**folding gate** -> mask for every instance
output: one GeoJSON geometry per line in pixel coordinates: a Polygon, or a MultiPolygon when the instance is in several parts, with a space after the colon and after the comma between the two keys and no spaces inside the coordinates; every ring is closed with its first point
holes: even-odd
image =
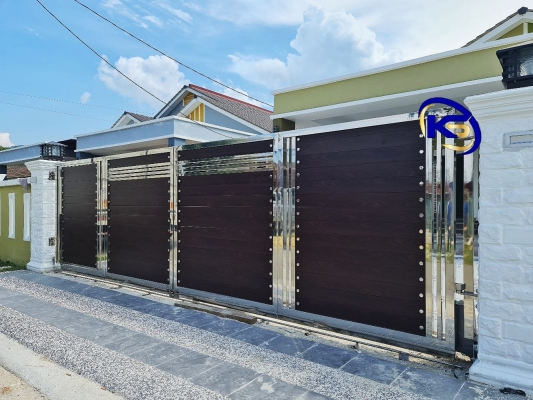
{"type": "Polygon", "coordinates": [[[418,120],[338,130],[335,126],[288,132],[269,137],[206,143],[99,158],[85,162],[69,163],[61,169],[61,243],[59,257],[64,267],[159,288],[202,299],[249,308],[332,326],[389,342],[450,353],[457,349],[470,354],[476,337],[475,305],[477,274],[473,206],[468,198],[476,184],[473,157],[458,157],[450,150],[442,151],[441,138],[427,139],[421,135],[418,120]]]}

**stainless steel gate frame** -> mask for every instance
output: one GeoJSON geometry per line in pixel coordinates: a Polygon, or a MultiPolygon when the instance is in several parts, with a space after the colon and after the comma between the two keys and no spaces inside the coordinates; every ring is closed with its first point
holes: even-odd
{"type": "MultiPolygon", "coordinates": [[[[457,219],[457,212],[464,203],[456,201],[457,190],[463,194],[463,199],[469,199],[477,194],[477,154],[464,156],[464,177],[458,181],[456,173],[457,155],[451,150],[443,148],[443,142],[453,145],[454,139],[444,139],[439,135],[433,139],[421,138],[420,151],[426,153],[426,163],[419,168],[425,170],[425,182],[420,182],[421,190],[420,201],[426,204],[425,221],[426,230],[420,232],[425,238],[425,260],[420,260],[421,265],[425,266],[425,276],[420,278],[426,285],[426,338],[391,330],[303,312],[294,309],[298,299],[295,289],[296,269],[295,255],[298,250],[297,226],[295,220],[297,161],[297,149],[299,136],[393,123],[411,121],[417,117],[415,113],[400,116],[304,129],[244,139],[236,139],[124,154],[66,163],[65,166],[97,163],[99,176],[97,197],[98,261],[96,270],[74,265],[63,264],[63,268],[94,275],[105,276],[142,285],[171,291],[216,303],[226,304],[320,324],[355,333],[361,336],[418,350],[423,349],[444,354],[454,354],[456,345],[455,338],[456,332],[454,306],[458,304],[464,307],[465,337],[475,342],[477,338],[476,306],[478,265],[476,236],[474,230],[474,202],[469,203],[469,212],[462,224],[457,219]],[[273,284],[271,305],[180,287],[178,271],[179,233],[177,207],[179,197],[177,186],[182,171],[178,161],[178,152],[185,149],[202,148],[244,143],[260,140],[273,140],[272,163],[272,210],[273,216],[272,237],[272,272],[273,284]],[[169,247],[169,285],[164,285],[123,276],[107,273],[107,186],[109,174],[107,160],[160,153],[170,153],[169,231],[171,235],[169,247]],[[467,183],[462,189],[456,186],[461,180],[467,183]],[[467,186],[474,186],[474,194],[467,186]]],[[[57,260],[61,260],[59,242],[57,260]]],[[[58,201],[60,206],[61,196],[59,192],[58,201]]]]}

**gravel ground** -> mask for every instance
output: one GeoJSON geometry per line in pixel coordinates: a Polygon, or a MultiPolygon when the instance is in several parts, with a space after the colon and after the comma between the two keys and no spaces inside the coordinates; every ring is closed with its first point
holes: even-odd
{"type": "Polygon", "coordinates": [[[97,345],[48,325],[36,319],[2,306],[0,306],[0,331],[13,338],[25,346],[59,364],[79,374],[99,383],[107,390],[120,393],[129,399],[136,400],[155,399],[223,399],[224,397],[204,388],[197,386],[186,380],[174,376],[97,345]]]}
{"type": "MultiPolygon", "coordinates": [[[[177,322],[166,320],[105,302],[26,281],[6,274],[0,280],[0,286],[76,311],[185,348],[241,366],[335,399],[423,399],[414,393],[383,384],[309,361],[259,347],[177,322]]],[[[216,394],[179,379],[148,366],[42,323],[32,318],[5,308],[0,308],[3,316],[0,329],[36,351],[69,368],[73,368],[81,374],[99,382],[112,390],[120,392],[128,398],[151,399],[167,398],[166,394],[187,393],[183,398],[218,398],[216,394]],[[161,392],[162,388],[175,388],[175,390],[161,392]],[[25,325],[29,330],[18,328],[25,325]]]]}

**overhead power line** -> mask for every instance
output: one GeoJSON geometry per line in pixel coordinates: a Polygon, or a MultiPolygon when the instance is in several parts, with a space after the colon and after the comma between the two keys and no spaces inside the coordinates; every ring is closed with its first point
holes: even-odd
{"type": "MultiPolygon", "coordinates": [[[[134,81],[123,73],[117,68],[109,62],[106,58],[102,56],[78,36],[47,8],[38,0],[36,0],[41,6],[49,14],[60,24],[67,30],[79,41],[92,52],[108,65],[115,70],[129,81],[149,95],[164,104],[167,103],[134,81]]],[[[189,120],[194,123],[216,134],[223,136],[227,138],[234,139],[231,136],[225,135],[210,128],[192,119],[189,120]]],[[[180,111],[177,111],[185,117],[188,118],[187,116],[180,111]]]]}
{"type": "MultiPolygon", "coordinates": [[[[28,97],[38,99],[53,101],[67,103],[71,104],[87,106],[92,107],[103,108],[107,109],[125,111],[123,110],[125,109],[106,106],[90,104],[65,100],[52,98],[33,95],[4,91],[0,90],[0,93],[10,94],[15,95],[28,97]]],[[[131,111],[140,114],[145,115],[147,114],[143,112],[131,111]]]]}
{"type": "Polygon", "coordinates": [[[105,119],[94,117],[85,116],[81,115],[68,113],[59,111],[45,109],[29,106],[18,104],[11,103],[7,102],[0,102],[0,104],[6,104],[8,105],[22,107],[36,110],[49,112],[61,114],[78,117],[83,118],[98,120],[110,122],[112,122],[112,121],[105,119]]]}
{"type": "Polygon", "coordinates": [[[216,83],[250,99],[270,107],[274,106],[242,92],[213,78],[179,61],[162,51],[155,47],[121,27],[91,8],[77,0],[73,0],[77,3],[88,10],[130,36],[159,53],[168,58],[174,61],[180,65],[199,75],[216,83]]]}

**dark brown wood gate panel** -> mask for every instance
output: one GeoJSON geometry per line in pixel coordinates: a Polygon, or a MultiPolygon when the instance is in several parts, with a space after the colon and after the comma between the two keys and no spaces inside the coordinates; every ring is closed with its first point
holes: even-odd
{"type": "Polygon", "coordinates": [[[297,138],[296,217],[297,252],[296,257],[296,309],[307,312],[424,336],[426,327],[424,247],[425,210],[423,181],[425,181],[425,166],[424,141],[420,137],[418,122],[401,123],[304,136],[297,138]]]}
{"type": "Polygon", "coordinates": [[[170,165],[169,152],[141,156],[108,160],[109,175],[108,188],[108,254],[107,273],[163,284],[169,284],[169,272],[170,226],[169,217],[170,177],[161,177],[139,178],[139,172],[145,165],[168,163],[170,175],[170,165]],[[117,168],[127,167],[139,167],[138,171],[129,168],[126,172],[115,172],[117,168]],[[129,179],[128,174],[132,175],[129,179]]]}
{"type": "Polygon", "coordinates": [[[97,164],[87,164],[62,168],[61,237],[61,262],[63,263],[96,268],[97,244],[97,218],[96,214],[97,200],[97,164]]]}
{"type": "Polygon", "coordinates": [[[180,175],[178,182],[179,243],[178,266],[178,285],[183,288],[198,290],[272,305],[272,235],[273,229],[272,200],[273,173],[272,168],[245,170],[235,172],[235,161],[231,161],[231,156],[272,153],[272,140],[200,149],[186,150],[178,152],[178,159],[186,171],[180,175]],[[211,164],[204,172],[198,170],[200,163],[211,164]],[[219,171],[213,174],[209,173],[216,164],[219,171]],[[195,164],[191,172],[187,173],[187,165],[195,164]],[[233,164],[225,167],[224,162],[233,164]]]}

